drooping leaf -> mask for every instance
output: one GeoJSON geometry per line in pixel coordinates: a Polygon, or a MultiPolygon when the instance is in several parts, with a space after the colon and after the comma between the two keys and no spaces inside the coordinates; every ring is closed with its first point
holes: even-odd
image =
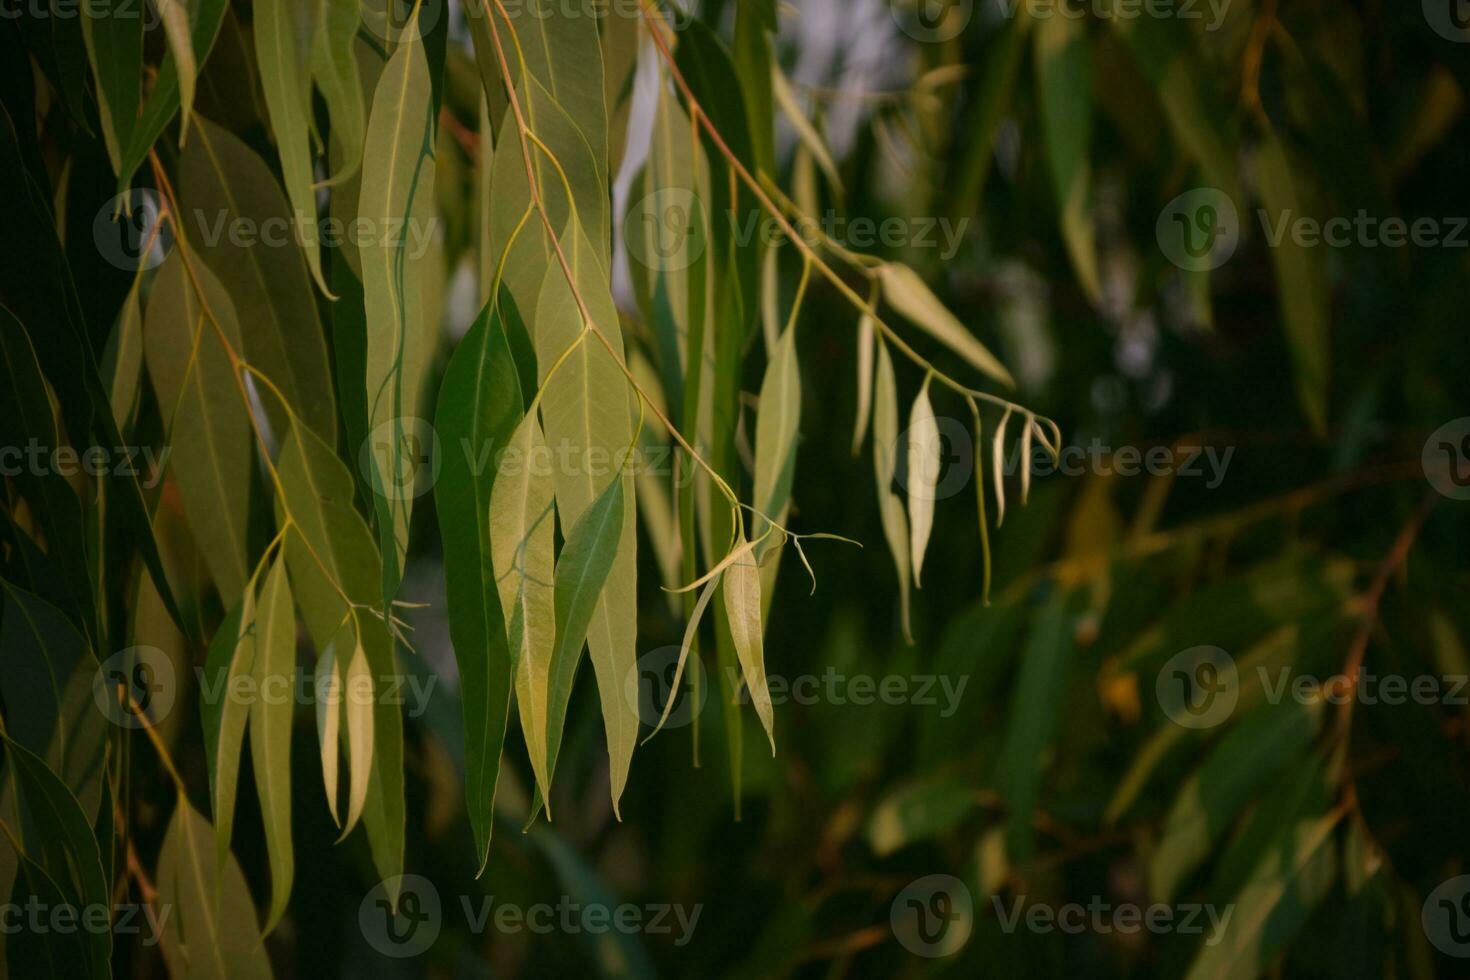
{"type": "Polygon", "coordinates": [[[575,676],[593,617],[624,536],[632,533],[624,495],[626,482],[614,478],[566,534],[566,541],[556,564],[554,592],[555,608],[555,646],[550,663],[547,742],[548,758],[548,781],[554,774],[575,676]]]}
{"type": "Polygon", "coordinates": [[[383,558],[383,595],[395,595],[405,558],[419,457],[427,448],[417,445],[417,415],[425,334],[433,320],[427,320],[421,278],[426,243],[421,237],[429,228],[433,202],[434,156],[430,75],[423,45],[410,30],[393,54],[377,83],[368,124],[358,214],[375,233],[360,246],[366,307],[366,383],[373,498],[383,558]]]}
{"type": "Polygon", "coordinates": [[[231,855],[222,872],[217,871],[212,848],[213,829],[181,794],[161,848],[154,882],[157,890],[153,903],[157,920],[163,924],[162,947],[172,975],[197,980],[257,980],[272,976],[248,887],[239,865],[231,855]]]}
{"type": "Polygon", "coordinates": [[[547,268],[537,311],[535,342],[543,386],[541,409],[548,444],[555,447],[558,463],[554,469],[556,505],[563,527],[571,528],[614,479],[625,481],[623,505],[627,513],[613,566],[588,632],[588,646],[596,678],[610,753],[611,790],[615,808],[624,788],[638,732],[637,712],[623,694],[623,682],[636,666],[637,572],[635,523],[636,497],[632,474],[618,463],[632,446],[634,433],[628,384],[617,359],[623,353],[622,335],[607,279],[597,261],[595,250],[577,223],[570,224],[561,244],[575,281],[575,291],[557,260],[547,268]],[[586,303],[596,330],[583,336],[584,322],[577,298],[586,303]],[[563,353],[566,359],[551,373],[563,353]]]}
{"type": "Polygon", "coordinates": [[[546,742],[550,663],[555,641],[555,617],[553,553],[555,521],[554,484],[550,476],[547,448],[535,413],[523,418],[512,437],[492,490],[489,513],[491,554],[501,608],[504,612],[511,659],[514,665],[516,698],[529,753],[543,799],[549,794],[548,751],[546,742]]]}
{"type": "Polygon", "coordinates": [[[270,933],[284,913],[289,899],[295,870],[291,828],[291,734],[294,720],[296,671],[296,629],[294,607],[284,559],[277,557],[264,581],[257,604],[252,671],[256,695],[249,709],[250,742],[257,792],[261,803],[272,882],[272,899],[263,932],[270,933]]]}
{"type": "Polygon", "coordinates": [[[910,618],[910,536],[903,503],[892,489],[897,464],[898,418],[896,385],[892,365],[885,344],[880,341],[877,348],[877,367],[874,393],[873,454],[877,494],[882,525],[898,578],[901,628],[904,635],[912,641],[910,618]]]}
{"type": "Polygon", "coordinates": [[[923,561],[933,526],[936,492],[940,469],[942,448],[939,428],[928,396],[929,380],[927,377],[912,405],[909,422],[907,456],[908,488],[908,515],[911,538],[911,559],[915,588],[920,586],[923,561]]]}
{"type": "Polygon", "coordinates": [[[240,679],[252,676],[256,649],[256,597],[254,588],[247,590],[219,627],[210,643],[201,681],[200,705],[205,752],[210,781],[211,805],[214,818],[217,868],[222,870],[228,860],[235,815],[240,761],[243,750],[249,714],[249,704],[234,694],[240,679]]]}
{"type": "Polygon", "coordinates": [[[127,0],[86,0],[82,5],[82,31],[96,84],[98,109],[108,155],[115,171],[121,167],[123,149],[129,143],[140,105],[142,70],[142,13],[133,5],[133,16],[125,16],[130,6],[127,0]]]}
{"type": "Polygon", "coordinates": [[[310,63],[311,75],[326,104],[331,124],[333,141],[340,152],[332,179],[338,181],[355,173],[361,164],[367,112],[363,96],[355,43],[362,17],[361,4],[355,0],[315,0],[317,23],[311,42],[310,63]]]}
{"type": "Polygon", "coordinates": [[[1035,36],[1035,60],[1045,149],[1061,223],[1062,236],[1081,290],[1094,305],[1102,300],[1092,213],[1090,151],[1092,110],[1091,99],[1091,57],[1085,22],[1072,17],[1040,17],[1035,36]]]}
{"type": "Polygon", "coordinates": [[[165,33],[176,72],[181,114],[181,141],[187,134],[193,103],[199,59],[196,54],[191,30],[190,11],[182,0],[151,0],[165,33]]]}
{"type": "MultiPolygon", "coordinates": [[[[754,502],[756,509],[778,520],[790,498],[801,412],[801,384],[795,342],[795,329],[791,326],[779,339],[767,368],[760,392],[756,423],[754,502]]],[[[763,533],[763,526],[754,526],[755,534],[763,533]]]]}
{"type": "Polygon", "coordinates": [[[450,631],[459,670],[461,700],[464,712],[466,804],[474,833],[478,867],[482,870],[488,857],[494,801],[508,716],[513,674],[505,621],[491,556],[490,507],[497,474],[492,461],[506,449],[523,415],[523,395],[503,323],[517,314],[508,293],[502,291],[499,303],[488,302],[450,360],[440,392],[435,424],[446,451],[434,492],[445,555],[446,597],[450,631]]]}
{"type": "MultiPolygon", "coordinates": [[[[764,659],[760,569],[753,554],[747,552],[724,571],[722,593],[730,631],[739,660],[745,684],[750,691],[751,699],[775,754],[772,704],[765,670],[764,659]]],[[[746,542],[742,538],[737,538],[737,549],[746,542]]]]}
{"type": "Polygon", "coordinates": [[[225,341],[238,352],[241,336],[233,304],[221,284],[196,255],[188,254],[181,243],[158,271],[145,318],[144,343],[146,361],[173,449],[170,462],[191,528],[221,596],[233,597],[241,594],[252,564],[247,550],[252,432],[241,379],[237,378],[225,341]]]}
{"type": "Polygon", "coordinates": [[[917,274],[907,266],[888,262],[879,269],[884,298],[894,309],[938,340],[984,374],[1009,388],[1016,385],[1009,372],[994,356],[941,302],[917,274]]]}
{"type": "Polygon", "coordinates": [[[291,204],[293,235],[303,250],[314,280],[324,294],[333,296],[322,273],[308,113],[309,104],[303,93],[309,90],[309,79],[303,79],[300,55],[303,45],[297,37],[296,4],[289,0],[260,0],[255,4],[254,32],[256,55],[264,96],[281,162],[287,195],[291,204]]]}
{"type": "Polygon", "coordinates": [[[191,139],[180,157],[178,182],[184,229],[194,249],[231,297],[240,327],[243,352],[253,368],[263,373],[286,400],[284,407],[273,392],[262,390],[260,397],[275,432],[287,430],[287,407],[330,446],[337,438],[336,407],[326,345],[305,256],[295,234],[267,237],[276,223],[295,221],[289,206],[266,163],[238,137],[200,116],[191,139]]]}

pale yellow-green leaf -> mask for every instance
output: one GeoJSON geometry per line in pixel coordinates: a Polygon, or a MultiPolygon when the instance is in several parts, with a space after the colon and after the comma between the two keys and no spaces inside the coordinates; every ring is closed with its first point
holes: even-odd
{"type": "Polygon", "coordinates": [[[314,689],[318,694],[316,708],[319,754],[328,809],[334,823],[340,828],[341,822],[338,810],[339,782],[339,745],[342,711],[342,678],[336,650],[330,645],[319,655],[314,674],[314,689]]]}
{"type": "Polygon", "coordinates": [[[279,556],[273,563],[260,592],[254,640],[253,672],[256,696],[250,707],[250,739],[257,791],[261,805],[272,880],[272,898],[264,931],[269,934],[284,913],[290,896],[294,874],[294,857],[291,828],[291,735],[294,718],[296,673],[296,628],[293,602],[284,559],[279,556]]]}
{"type": "Polygon", "coordinates": [[[912,639],[910,625],[910,541],[903,503],[892,489],[896,465],[898,434],[898,414],[896,384],[892,364],[884,344],[880,342],[877,347],[877,365],[875,386],[873,458],[881,522],[899,581],[899,590],[901,625],[906,638],[912,639]]]}
{"type": "Polygon", "coordinates": [[[549,799],[550,786],[547,735],[550,665],[555,643],[554,562],[554,482],[551,476],[552,458],[534,412],[524,417],[508,445],[491,494],[489,527],[491,559],[506,626],[514,671],[516,699],[529,754],[543,801],[549,799]]]}
{"type": "Polygon", "coordinates": [[[189,11],[183,0],[151,0],[164,30],[176,66],[180,100],[181,124],[181,146],[187,136],[188,126],[193,106],[198,69],[193,45],[189,11]]]}
{"type": "MultiPolygon", "coordinates": [[[[635,522],[636,492],[632,475],[617,465],[632,446],[634,433],[628,382],[612,353],[592,333],[582,338],[583,318],[561,265],[554,261],[546,271],[538,306],[534,340],[543,384],[541,411],[547,442],[556,449],[555,496],[562,526],[570,529],[613,479],[626,480],[624,505],[628,512],[623,538],[588,633],[588,646],[597,682],[609,749],[611,788],[615,809],[625,786],[638,732],[638,713],[622,694],[623,679],[636,667],[637,574],[635,522]],[[554,376],[550,369],[561,360],[554,376]]],[[[624,348],[618,318],[607,280],[590,241],[574,221],[563,238],[562,248],[576,280],[576,290],[586,303],[598,331],[620,357],[624,348]]]]}
{"type": "Polygon", "coordinates": [[[941,465],[941,438],[936,418],[928,396],[929,380],[927,377],[912,405],[909,423],[907,454],[908,478],[908,515],[911,537],[911,559],[915,587],[920,587],[923,562],[933,527],[936,489],[941,465]]]}
{"type": "Polygon", "coordinates": [[[196,254],[187,253],[182,243],[169,256],[155,278],[144,322],[144,349],[147,366],[164,419],[171,454],[168,462],[176,476],[186,515],[212,578],[227,603],[240,596],[251,567],[247,542],[252,455],[252,435],[248,410],[220,334],[238,351],[241,336],[232,303],[221,285],[196,254]]]}
{"type": "Polygon", "coordinates": [[[307,102],[302,96],[304,85],[301,69],[294,3],[290,0],[256,0],[254,27],[256,55],[265,100],[281,161],[282,171],[293,214],[293,230],[304,251],[313,277],[324,294],[333,296],[322,274],[307,102]]]}
{"type": "MultiPolygon", "coordinates": [[[[750,692],[752,703],[767,735],[774,755],[775,751],[773,711],[764,662],[760,570],[753,554],[745,554],[724,571],[722,593],[730,632],[740,664],[745,683],[750,692]]],[[[738,538],[737,548],[745,543],[743,538],[738,538]]]]}
{"type": "Polygon", "coordinates": [[[906,265],[888,262],[879,269],[884,297],[893,308],[953,351],[982,373],[1007,387],[1015,387],[1012,376],[987,348],[950,312],[916,273],[906,265]]]}
{"type": "MultiPolygon", "coordinates": [[[[754,498],[756,509],[776,519],[790,497],[801,411],[801,382],[793,327],[787,329],[775,346],[763,380],[757,409],[754,498]]],[[[764,528],[756,524],[756,533],[761,533],[764,528]]]]}
{"type": "Polygon", "coordinates": [[[773,64],[773,94],[777,104],[795,129],[798,138],[820,168],[834,193],[841,195],[844,189],[838,169],[825,143],[798,104],[783,73],[778,65],[773,64]]]}
{"type": "Polygon", "coordinates": [[[373,698],[374,680],[361,636],[354,634],[354,641],[346,664],[343,697],[349,769],[348,810],[342,833],[342,839],[356,826],[366,804],[372,770],[375,724],[373,698]]]}
{"type": "Polygon", "coordinates": [[[355,41],[362,17],[359,0],[314,0],[317,4],[317,28],[311,39],[310,66],[312,77],[326,104],[332,128],[332,138],[341,151],[334,161],[338,169],[330,180],[335,183],[356,172],[361,162],[366,122],[366,108],[362,93],[355,41]]]}
{"type": "Polygon", "coordinates": [[[872,418],[872,399],[876,332],[873,316],[865,310],[859,319],[857,346],[857,405],[852,450],[855,457],[860,451],[872,418]]]}

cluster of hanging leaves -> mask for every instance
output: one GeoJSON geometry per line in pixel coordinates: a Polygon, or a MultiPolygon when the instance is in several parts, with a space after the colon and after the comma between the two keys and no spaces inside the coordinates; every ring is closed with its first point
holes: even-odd
{"type": "MultiPolygon", "coordinates": [[[[871,438],[876,488],[908,633],[909,589],[921,585],[941,450],[933,402],[941,396],[993,416],[996,460],[1018,414],[1023,445],[1061,446],[1055,425],[941,372],[895,329],[899,320],[1003,390],[1011,376],[912,270],[792,235],[780,246],[802,271],[788,310],[776,247],[740,231],[753,217],[790,227],[801,211],[775,184],[774,117],[785,113],[800,137],[799,159],[839,189],[831,158],[771,56],[774,2],[739,4],[732,46],[707,24],[647,2],[633,18],[591,3],[464,4],[469,44],[451,44],[448,8],[345,0],[153,3],[160,32],[108,0],[87,0],[75,21],[31,15],[5,25],[3,166],[17,211],[5,237],[0,445],[159,449],[152,472],[114,466],[97,479],[34,471],[8,478],[3,489],[6,817],[16,860],[0,885],[103,901],[113,865],[112,811],[127,794],[126,740],[100,723],[90,701],[106,654],[166,635],[182,666],[201,654],[208,690],[295,683],[300,639],[313,653],[322,795],[344,838],[361,826],[383,879],[402,871],[405,842],[403,716],[381,691],[415,653],[397,612],[416,505],[431,488],[442,538],[449,619],[464,708],[466,801],[482,868],[513,704],[546,817],[574,681],[585,650],[599,691],[614,809],[628,780],[641,722],[624,689],[637,655],[640,542],[654,550],[659,589],[687,621],[677,671],[692,678],[711,645],[731,704],[745,687],[774,752],[776,738],[762,643],[780,558],[789,543],[810,573],[802,536],[790,531],[803,390],[796,335],[808,285],[832,287],[852,302],[860,374],[854,452],[871,438]],[[123,283],[96,258],[89,221],[104,187],[100,216],[138,233],[136,265],[123,283]],[[467,292],[482,309],[452,345],[442,329],[449,297],[467,292]],[[903,439],[897,362],[913,372],[916,393],[903,439]],[[617,214],[611,189],[623,168],[632,174],[632,205],[617,214]],[[611,284],[626,261],[634,302],[620,310],[611,284]],[[762,366],[752,419],[742,388],[748,364],[762,366]],[[49,701],[8,683],[41,670],[49,701]],[[677,462],[671,475],[640,462],[666,449],[677,462]]],[[[279,923],[292,889],[292,700],[200,698],[211,820],[194,807],[158,724],[142,723],[179,798],[154,876],[159,894],[191,910],[165,944],[181,972],[208,972],[205,955],[267,973],[258,938],[279,923]],[[259,931],[230,846],[241,779],[254,777],[272,873],[268,914],[259,931]]],[[[108,972],[105,940],[65,947],[44,938],[11,941],[11,963],[56,956],[95,976],[108,972]]],[[[126,673],[98,683],[147,720],[126,673]]],[[[726,711],[731,757],[739,762],[740,725],[726,711]]],[[[986,484],[977,480],[980,533],[986,535],[986,484]]],[[[1006,502],[996,466],[997,521],[1006,502]]]]}

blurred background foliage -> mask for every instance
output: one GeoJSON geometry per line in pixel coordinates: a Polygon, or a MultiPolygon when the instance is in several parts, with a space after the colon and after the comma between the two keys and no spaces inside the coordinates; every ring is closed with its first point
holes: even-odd
{"type": "MultiPolygon", "coordinates": [[[[570,715],[554,821],[522,834],[530,775],[517,745],[508,750],[491,863],[477,880],[461,792],[463,753],[433,508],[420,506],[404,585],[418,656],[403,660],[434,688],[427,712],[407,722],[409,870],[433,880],[447,907],[441,939],[421,960],[389,962],[364,943],[357,909],[376,877],[361,839],[340,846],[321,808],[296,809],[297,881],[287,918],[266,945],[279,976],[1053,976],[1457,976],[1462,967],[1428,943],[1419,912],[1439,883],[1470,870],[1464,704],[1272,704],[1261,678],[1335,675],[1358,661],[1369,675],[1465,675],[1470,505],[1432,490],[1420,459],[1429,433],[1468,412],[1465,247],[1273,247],[1257,213],[1452,219],[1470,214],[1470,133],[1464,113],[1470,46],[1437,31],[1418,2],[1377,0],[1230,0],[1193,18],[1117,18],[1118,0],[1087,4],[1078,20],[1036,16],[1025,0],[953,3],[961,29],[916,32],[902,1],[804,0],[781,7],[775,54],[836,161],[840,190],[802,153],[789,123],[776,125],[783,184],[803,203],[849,218],[926,217],[966,223],[956,254],[919,246],[873,252],[912,264],[1017,376],[1019,401],[1058,420],[1068,446],[1233,450],[1223,479],[1089,471],[1038,477],[993,533],[995,589],[985,606],[971,489],[943,500],[907,644],[866,463],[851,454],[856,395],[855,312],[829,288],[814,283],[799,333],[805,393],[794,502],[803,524],[861,539],[865,550],[814,552],[819,589],[811,596],[790,567],[771,612],[766,661],[772,676],[936,677],[965,685],[957,706],[790,701],[777,707],[781,753],[772,759],[747,709],[739,820],[721,742],[718,697],[709,697],[696,750],[685,726],[640,747],[618,823],[611,812],[595,690],[584,670],[570,715]],[[453,908],[488,895],[507,903],[605,900],[704,906],[692,938],[471,933],[453,908]],[[1028,904],[1235,903],[1228,941],[1206,947],[1200,935],[1006,930],[998,913],[1021,897],[1028,904]],[[912,881],[940,872],[960,878],[974,900],[969,939],[952,957],[920,959],[894,938],[892,901],[912,881]],[[1172,722],[1155,691],[1170,658],[1201,645],[1226,650],[1239,668],[1239,703],[1227,723],[1195,731],[1172,722]],[[1239,248],[1211,273],[1184,272],[1160,248],[1159,216],[1176,196],[1204,186],[1219,189],[1239,212],[1239,248]]],[[[439,161],[450,257],[473,238],[474,186],[468,150],[450,142],[439,161]]],[[[445,107],[468,132],[478,126],[472,56],[457,22],[450,30],[445,107]]],[[[266,894],[266,858],[257,807],[244,803],[235,848],[256,896],[266,894]]],[[[142,853],[155,853],[166,809],[149,825],[149,801],[168,797],[141,750],[134,763],[142,853]]],[[[640,649],[678,645],[683,619],[649,597],[641,610],[640,649]]],[[[178,711],[165,728],[190,779],[205,779],[191,716],[178,711]]],[[[117,290],[117,276],[75,248],[85,296],[117,290]]],[[[117,958],[138,976],[158,973],[157,954],[121,938],[117,958]]],[[[313,740],[295,740],[297,793],[315,791],[313,740]]],[[[158,601],[143,597],[138,633],[172,634],[158,601]]],[[[699,13],[729,36],[736,2],[708,1],[699,13]]],[[[781,280],[789,300],[801,263],[784,248],[781,280]]],[[[250,105],[208,105],[204,111],[250,123],[250,105]]],[[[900,364],[897,383],[905,403],[924,378],[900,364]]],[[[240,71],[223,45],[203,73],[240,71]]],[[[466,319],[448,281],[446,317],[466,319]]],[[[966,417],[936,395],[938,414],[966,417]]]]}

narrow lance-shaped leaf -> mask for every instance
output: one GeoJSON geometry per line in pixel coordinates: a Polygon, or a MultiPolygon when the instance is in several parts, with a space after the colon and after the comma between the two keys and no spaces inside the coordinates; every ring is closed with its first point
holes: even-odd
{"type": "Polygon", "coordinates": [[[249,412],[224,341],[239,350],[240,332],[234,308],[222,285],[196,254],[189,254],[181,241],[157,273],[145,318],[144,345],[146,362],[163,415],[172,452],[169,462],[177,479],[186,515],[221,596],[240,596],[251,570],[247,531],[253,446],[249,412]]]}
{"type": "Polygon", "coordinates": [[[142,18],[134,3],[135,16],[122,16],[129,8],[128,0],[83,0],[81,27],[97,88],[99,117],[109,158],[115,171],[120,169],[124,147],[129,143],[138,113],[141,94],[142,62],[142,18]]]}
{"type": "Polygon", "coordinates": [[[1101,301],[1101,282],[1098,268],[1092,207],[1089,153],[1092,120],[1090,47],[1085,23],[1072,17],[1040,17],[1035,40],[1035,60],[1045,149],[1061,220],[1062,237],[1082,290],[1093,304],[1101,301]]]}
{"type": "Polygon", "coordinates": [[[936,418],[928,396],[930,377],[926,378],[911,408],[909,425],[907,454],[908,474],[908,511],[911,539],[911,558],[915,586],[920,587],[923,562],[933,527],[936,491],[941,463],[941,438],[936,418]]]}
{"type": "Polygon", "coordinates": [[[489,517],[492,560],[514,668],[517,704],[537,784],[545,800],[549,793],[548,751],[546,743],[550,663],[555,641],[555,620],[553,555],[555,518],[554,485],[547,470],[549,455],[535,413],[524,417],[511,440],[491,494],[489,517]]]}
{"type": "Polygon", "coordinates": [[[151,0],[163,26],[177,75],[182,123],[181,128],[181,144],[186,137],[194,98],[198,67],[191,33],[190,12],[182,0],[151,0]]]}
{"type": "Polygon", "coordinates": [[[291,828],[291,737],[295,703],[296,635],[294,607],[284,559],[279,557],[273,563],[259,594],[253,669],[256,696],[250,707],[250,739],[256,786],[261,805],[272,880],[272,898],[264,931],[269,934],[285,912],[295,872],[291,828]]]}
{"type": "MultiPolygon", "coordinates": [[[[778,512],[784,509],[790,498],[801,411],[801,383],[793,327],[788,328],[777,343],[764,377],[759,398],[756,431],[754,500],[756,509],[779,520],[778,512]]],[[[754,526],[754,533],[759,534],[765,530],[761,523],[754,526]]]]}
{"type": "Polygon", "coordinates": [[[221,623],[209,645],[200,692],[201,720],[211,792],[211,806],[214,817],[216,867],[222,871],[229,856],[237,797],[239,769],[249,715],[249,705],[235,694],[239,678],[252,676],[256,641],[256,616],[255,589],[246,590],[236,605],[221,623]]]}
{"type": "Polygon", "coordinates": [[[326,104],[334,141],[338,147],[337,170],[330,179],[336,183],[356,173],[361,163],[366,122],[366,114],[355,44],[362,17],[359,0],[314,0],[318,5],[316,30],[311,39],[310,65],[312,77],[326,104]]]}
{"type": "MultiPolygon", "coordinates": [[[[763,633],[761,609],[760,570],[753,554],[748,554],[731,564],[724,573],[722,593],[731,635],[751,699],[775,754],[773,710],[764,666],[763,633]]],[[[742,537],[737,539],[737,548],[746,543],[742,537]]]]}
{"type": "Polygon", "coordinates": [[[857,345],[857,401],[852,450],[855,457],[860,451],[872,420],[872,402],[876,332],[872,314],[865,310],[859,319],[857,345]]]}
{"type": "Polygon", "coordinates": [[[254,37],[263,91],[281,161],[287,192],[292,208],[295,237],[304,250],[309,268],[319,288],[329,297],[333,296],[322,274],[307,103],[302,95],[304,87],[299,58],[295,4],[290,0],[259,0],[255,5],[254,37]]]}
{"type": "Polygon", "coordinates": [[[262,390],[261,400],[275,432],[285,432],[290,411],[330,446],[337,442],[337,413],[325,339],[306,260],[299,242],[243,238],[234,233],[235,222],[252,222],[263,231],[279,221],[293,221],[291,210],[266,162],[238,137],[201,116],[196,119],[194,136],[180,156],[178,185],[184,233],[233,301],[239,324],[243,353],[253,368],[265,375],[287,404],[273,392],[262,390]]]}
{"type": "Polygon", "coordinates": [[[153,901],[155,916],[162,926],[161,944],[171,975],[196,980],[259,980],[272,976],[248,887],[238,863],[230,856],[222,871],[217,871],[210,844],[213,833],[208,821],[181,794],[162,846],[154,880],[157,891],[153,901]]]}
{"type": "Polygon", "coordinates": [[[548,709],[548,783],[554,774],[573,685],[590,624],[625,534],[631,534],[623,479],[614,479],[567,533],[565,544],[556,564],[555,587],[556,642],[550,665],[550,689],[548,709]]]}
{"type": "Polygon", "coordinates": [[[562,246],[576,282],[574,291],[558,261],[547,268],[537,311],[535,338],[538,364],[544,387],[540,406],[548,443],[556,448],[554,475],[556,503],[563,527],[572,528],[612,480],[624,480],[624,505],[627,515],[612,569],[588,631],[588,646],[596,678],[609,751],[611,793],[615,809],[623,791],[638,735],[638,713],[623,695],[623,680],[636,668],[637,572],[635,523],[636,493],[631,472],[617,464],[632,444],[634,432],[628,382],[609,347],[621,356],[623,343],[610,287],[591,243],[574,220],[563,237],[562,246]],[[582,298],[602,339],[590,333],[574,344],[585,328],[577,296],[582,298]],[[570,351],[553,376],[550,372],[563,353],[570,351]]]}
{"type": "Polygon", "coordinates": [[[982,373],[1009,388],[1016,386],[1012,376],[993,354],[951,313],[912,269],[904,265],[889,263],[879,268],[884,298],[895,309],[964,359],[982,373]]]}
{"type": "Polygon", "coordinates": [[[892,490],[896,464],[898,434],[898,415],[896,385],[891,361],[884,343],[880,340],[877,347],[877,368],[875,386],[873,459],[881,521],[898,578],[901,624],[904,635],[912,642],[910,622],[910,541],[903,503],[892,490]]]}
{"type": "Polygon", "coordinates": [[[490,506],[497,472],[491,461],[507,447],[523,414],[523,396],[502,320],[517,315],[508,294],[503,292],[498,306],[488,302],[448,363],[434,421],[446,451],[434,492],[443,543],[447,608],[451,638],[459,669],[461,699],[464,711],[466,804],[475,838],[477,865],[482,870],[488,857],[495,795],[509,710],[513,671],[504,617],[491,556],[490,506]]]}
{"type": "Polygon", "coordinates": [[[374,232],[360,247],[366,308],[366,379],[372,486],[383,560],[383,593],[390,598],[396,591],[406,553],[419,451],[410,425],[417,413],[419,389],[416,365],[426,326],[420,280],[432,210],[434,162],[430,112],[432,89],[424,48],[415,31],[407,31],[377,82],[367,132],[357,218],[374,232]]]}

